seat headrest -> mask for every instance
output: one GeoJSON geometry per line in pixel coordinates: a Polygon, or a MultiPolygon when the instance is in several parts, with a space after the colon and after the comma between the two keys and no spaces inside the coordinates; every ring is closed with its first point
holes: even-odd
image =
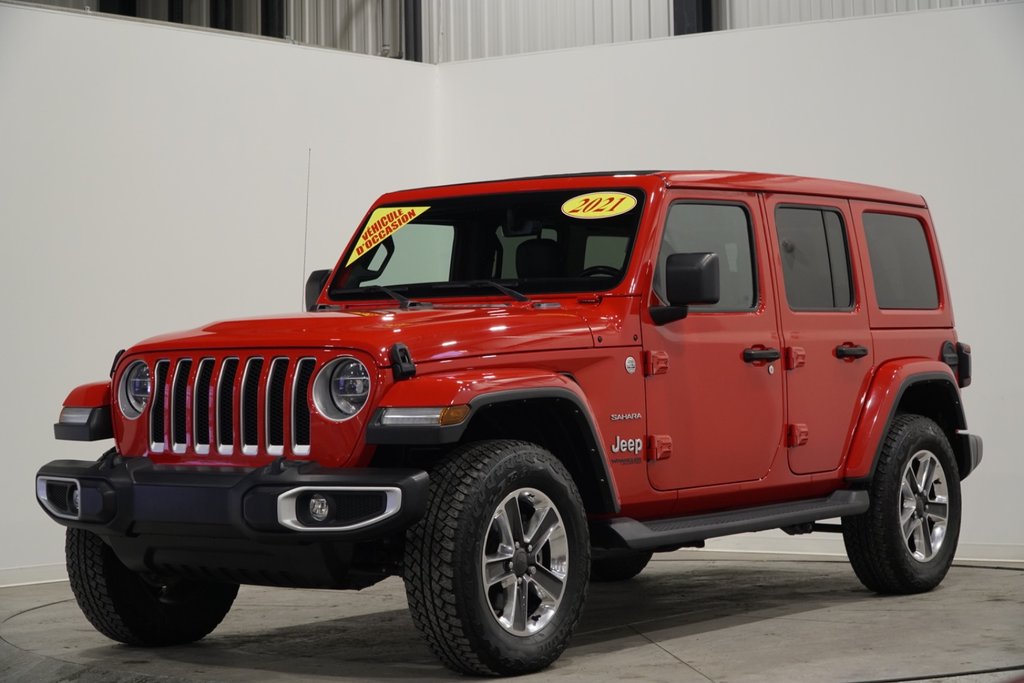
{"type": "Polygon", "coordinates": [[[516,249],[516,269],[519,277],[534,278],[555,277],[561,274],[563,269],[561,261],[559,245],[555,240],[547,239],[532,239],[524,242],[516,249]]]}

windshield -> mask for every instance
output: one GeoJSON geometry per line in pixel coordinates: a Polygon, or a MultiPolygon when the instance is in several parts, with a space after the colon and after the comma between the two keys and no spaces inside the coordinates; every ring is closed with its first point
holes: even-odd
{"type": "Polygon", "coordinates": [[[377,207],[360,229],[329,289],[329,297],[334,300],[395,297],[433,297],[479,295],[516,297],[523,294],[602,291],[616,286],[624,276],[643,208],[644,192],[634,188],[571,190],[467,196],[377,207]]]}

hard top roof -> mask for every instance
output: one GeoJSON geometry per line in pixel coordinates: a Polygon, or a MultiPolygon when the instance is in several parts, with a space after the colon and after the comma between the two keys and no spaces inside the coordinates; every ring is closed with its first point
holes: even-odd
{"type": "MultiPolygon", "coordinates": [[[[697,188],[752,191],[769,193],[818,195],[901,204],[925,207],[926,203],[923,197],[917,194],[872,185],[836,180],[779,174],[733,171],[695,170],[685,171],[619,170],[607,171],[529,176],[454,184],[427,188],[418,188],[416,192],[429,189],[451,189],[472,187],[476,191],[485,191],[488,185],[523,184],[531,185],[528,189],[539,190],[546,181],[607,178],[621,185],[630,177],[645,178],[645,186],[652,180],[659,179],[664,186],[674,188],[697,188]]],[[[494,192],[514,189],[493,187],[494,192]]]]}

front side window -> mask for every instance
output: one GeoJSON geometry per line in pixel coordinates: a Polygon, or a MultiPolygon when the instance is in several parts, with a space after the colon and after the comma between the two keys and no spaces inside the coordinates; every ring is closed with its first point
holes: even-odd
{"type": "Polygon", "coordinates": [[[848,310],[853,306],[848,250],[841,216],[838,212],[810,207],[780,207],[776,210],[775,219],[787,301],[791,310],[804,311],[848,310]]]}
{"type": "Polygon", "coordinates": [[[671,206],[667,217],[657,264],[654,275],[654,290],[663,302],[668,302],[664,287],[664,276],[667,260],[670,254],[712,252],[718,254],[720,274],[720,298],[717,304],[691,306],[691,311],[744,311],[753,309],[757,300],[750,219],[746,209],[738,205],[679,202],[671,206]]]}
{"type": "Polygon", "coordinates": [[[410,298],[479,295],[494,296],[496,283],[525,294],[602,291],[618,285],[624,277],[642,213],[644,194],[640,189],[576,190],[480,195],[419,201],[408,205],[383,206],[375,209],[360,229],[328,291],[332,300],[379,298],[381,286],[410,298]]]}
{"type": "Polygon", "coordinates": [[[883,309],[936,309],[938,305],[938,293],[930,251],[922,224],[914,217],[889,214],[867,212],[862,215],[878,306],[883,309]]]}

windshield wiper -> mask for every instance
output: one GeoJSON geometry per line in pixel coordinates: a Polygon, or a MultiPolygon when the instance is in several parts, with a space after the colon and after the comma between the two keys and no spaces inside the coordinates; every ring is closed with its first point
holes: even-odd
{"type": "Polygon", "coordinates": [[[471,281],[458,281],[438,284],[433,286],[440,288],[479,287],[491,287],[512,298],[517,301],[524,302],[531,301],[528,297],[521,293],[513,289],[491,280],[473,280],[471,281]]]}
{"type": "Polygon", "coordinates": [[[371,286],[361,287],[353,291],[374,292],[381,292],[392,298],[399,303],[401,309],[406,310],[410,308],[417,307],[429,306],[430,304],[411,299],[389,288],[379,285],[369,285],[371,286]]]}

